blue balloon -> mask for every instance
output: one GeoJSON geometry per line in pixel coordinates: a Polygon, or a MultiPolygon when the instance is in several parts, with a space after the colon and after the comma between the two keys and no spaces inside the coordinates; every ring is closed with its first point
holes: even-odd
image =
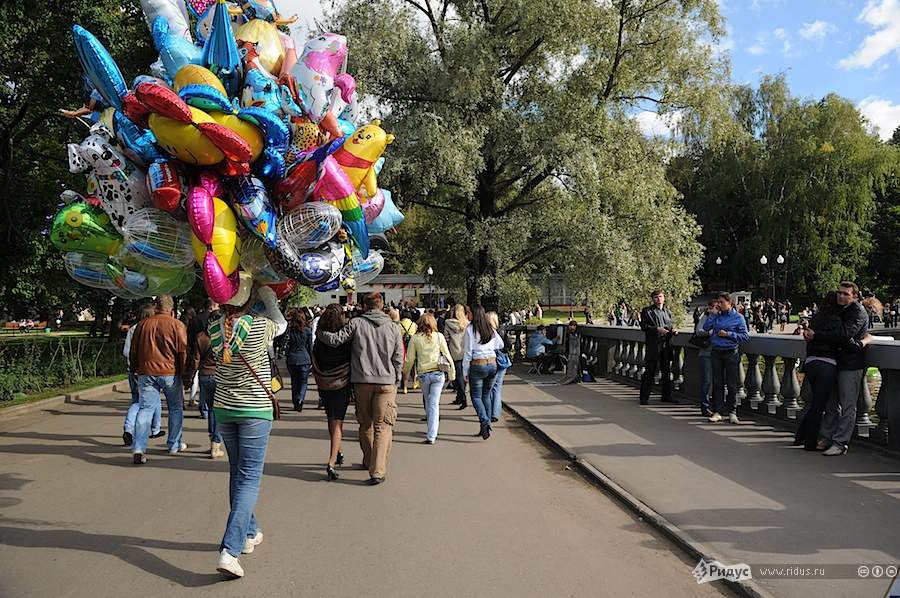
{"type": "Polygon", "coordinates": [[[276,225],[276,214],[268,197],[265,186],[257,179],[245,176],[241,176],[231,180],[229,185],[235,210],[240,219],[248,230],[259,238],[269,247],[275,247],[277,238],[276,225]]]}
{"type": "Polygon", "coordinates": [[[254,68],[248,71],[245,76],[241,96],[241,105],[246,108],[255,107],[261,107],[273,113],[281,113],[281,103],[280,90],[277,81],[266,75],[259,69],[254,68]]]}
{"type": "Polygon", "coordinates": [[[241,58],[233,32],[227,4],[220,2],[215,6],[211,30],[203,48],[202,63],[221,80],[229,96],[237,96],[240,89],[239,85],[243,75],[241,58]]]}
{"type": "Polygon", "coordinates": [[[118,110],[122,110],[122,98],[128,91],[125,81],[119,68],[107,50],[93,34],[78,25],[73,25],[73,33],[74,43],[82,68],[94,87],[103,98],[106,103],[118,110]]]}
{"type": "Polygon", "coordinates": [[[339,127],[344,135],[347,136],[352,135],[355,130],[356,130],[356,126],[351,122],[344,119],[338,118],[337,120],[339,127]]]}
{"type": "Polygon", "coordinates": [[[179,69],[189,64],[202,64],[202,49],[198,47],[180,35],[173,35],[169,33],[169,23],[163,16],[159,16],[153,23],[151,32],[156,48],[165,67],[167,77],[171,83],[179,69]]]}
{"type": "Polygon", "coordinates": [[[384,206],[381,212],[368,226],[369,233],[383,233],[392,228],[396,227],[404,221],[405,217],[397,208],[393,202],[391,192],[382,188],[381,190],[384,196],[384,206]]]}
{"type": "Polygon", "coordinates": [[[262,132],[265,143],[265,149],[263,153],[254,165],[255,172],[262,178],[269,181],[281,180],[286,172],[285,156],[290,142],[290,131],[287,125],[273,113],[261,107],[249,107],[240,111],[238,117],[253,124],[262,132]]]}
{"type": "Polygon", "coordinates": [[[188,104],[196,108],[206,111],[218,111],[230,114],[234,114],[234,108],[229,99],[217,89],[211,86],[203,84],[190,84],[181,88],[178,96],[188,104]]]}
{"type": "Polygon", "coordinates": [[[165,158],[165,156],[157,145],[155,136],[151,131],[140,127],[123,114],[117,110],[113,117],[114,132],[123,149],[126,156],[142,166],[165,158]]]}

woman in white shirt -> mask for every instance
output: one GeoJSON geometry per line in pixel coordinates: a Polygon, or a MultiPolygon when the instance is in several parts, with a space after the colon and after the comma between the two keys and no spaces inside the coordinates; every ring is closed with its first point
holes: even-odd
{"type": "Polygon", "coordinates": [[[470,395],[480,421],[480,434],[483,439],[489,439],[491,432],[491,412],[487,406],[497,371],[496,351],[503,349],[503,341],[491,324],[486,315],[484,308],[480,305],[475,305],[472,321],[466,330],[464,345],[463,374],[470,387],[470,395]]]}

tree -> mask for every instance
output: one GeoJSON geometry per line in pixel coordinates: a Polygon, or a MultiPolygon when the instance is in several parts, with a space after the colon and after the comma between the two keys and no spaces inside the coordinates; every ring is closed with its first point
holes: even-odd
{"type": "Polygon", "coordinates": [[[900,262],[897,258],[900,254],[900,146],[889,141],[883,149],[885,160],[884,176],[875,184],[875,208],[869,229],[872,239],[872,246],[867,262],[868,267],[864,281],[866,288],[883,299],[900,298],[900,262]]]}
{"type": "Polygon", "coordinates": [[[55,212],[60,192],[65,188],[85,192],[84,176],[69,174],[67,166],[66,143],[79,141],[87,132],[86,127],[58,115],[57,109],[80,107],[83,101],[82,72],[71,39],[71,25],[78,22],[101,39],[116,59],[126,78],[146,72],[155,55],[138,0],[35,0],[27,2],[0,2],[0,51],[4,57],[0,64],[0,217],[0,295],[13,315],[23,315],[32,311],[46,316],[60,308],[68,311],[90,306],[109,297],[109,293],[90,290],[75,283],[65,274],[60,254],[40,232],[47,226],[45,218],[55,212]]]}
{"type": "MultiPolygon", "coordinates": [[[[865,269],[870,242],[869,223],[874,208],[873,185],[880,179],[884,158],[880,141],[867,130],[865,120],[851,102],[832,93],[819,101],[803,101],[791,96],[782,76],[765,78],[756,90],[743,86],[733,89],[731,113],[735,128],[723,139],[695,144],[671,164],[670,178],[685,196],[685,204],[703,226],[702,243],[707,247],[709,259],[719,255],[725,259],[724,270],[731,281],[754,284],[766,290],[774,278],[777,290],[786,287],[801,298],[812,299],[835,287],[840,280],[857,278],[865,269]],[[782,271],[774,262],[779,253],[787,259],[782,271]],[[765,254],[770,262],[764,268],[758,261],[765,254]]],[[[722,276],[707,265],[706,275],[722,276]]]]}
{"type": "Polygon", "coordinates": [[[664,141],[644,138],[634,117],[641,108],[703,126],[726,69],[710,47],[723,30],[715,0],[480,0],[350,0],[340,7],[329,24],[349,38],[352,48],[349,68],[362,90],[385,114],[385,126],[397,135],[381,180],[409,212],[397,243],[406,267],[419,271],[427,263],[433,265],[438,283],[446,288],[465,288],[468,301],[499,296],[510,302],[530,273],[563,273],[579,296],[587,296],[593,305],[607,307],[618,297],[645,299],[650,287],[665,286],[677,299],[690,296],[700,255],[697,226],[680,205],[661,165],[669,149],[664,141]]]}

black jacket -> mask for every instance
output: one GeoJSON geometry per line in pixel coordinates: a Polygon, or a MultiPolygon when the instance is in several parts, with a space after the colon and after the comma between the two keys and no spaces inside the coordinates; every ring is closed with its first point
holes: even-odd
{"type": "Polygon", "coordinates": [[[838,314],[840,321],[839,325],[832,328],[827,328],[821,332],[813,328],[815,334],[814,339],[825,343],[830,343],[841,348],[838,354],[837,362],[839,370],[860,370],[865,369],[865,355],[860,343],[868,333],[868,315],[865,309],[858,301],[854,302],[838,310],[838,314]]]}
{"type": "Polygon", "coordinates": [[[642,309],[641,314],[640,325],[645,334],[646,352],[648,356],[656,355],[662,348],[667,347],[672,333],[660,334],[657,329],[661,327],[671,328],[674,326],[671,312],[665,307],[661,308],[663,313],[669,320],[660,319],[655,305],[651,305],[642,309]]]}
{"type": "Polygon", "coordinates": [[[301,330],[289,330],[287,333],[287,338],[285,350],[287,365],[310,365],[313,346],[311,330],[307,327],[301,330]]]}

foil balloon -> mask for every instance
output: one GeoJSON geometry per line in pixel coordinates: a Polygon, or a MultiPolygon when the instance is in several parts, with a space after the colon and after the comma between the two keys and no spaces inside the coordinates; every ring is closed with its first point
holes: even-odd
{"type": "Polygon", "coordinates": [[[376,119],[369,124],[359,128],[345,140],[342,146],[333,155],[335,160],[339,163],[346,173],[354,189],[359,189],[364,186],[368,197],[374,196],[378,189],[377,185],[376,172],[374,166],[383,153],[387,145],[393,142],[394,136],[385,132],[380,126],[381,121],[376,119]]]}
{"type": "Polygon", "coordinates": [[[189,191],[186,201],[187,215],[194,234],[203,245],[208,245],[211,241],[215,224],[215,209],[214,198],[221,194],[222,186],[218,176],[210,172],[202,172],[196,178],[193,185],[189,191]]]}
{"type": "Polygon", "coordinates": [[[192,41],[189,28],[190,24],[189,17],[185,6],[183,0],[141,0],[141,5],[147,25],[152,28],[153,24],[158,17],[162,17],[167,22],[170,34],[176,36],[182,36],[188,43],[192,41]]]}
{"type": "Polygon", "coordinates": [[[119,111],[113,110],[110,121],[111,129],[123,152],[127,157],[142,167],[153,162],[164,158],[164,155],[156,144],[156,139],[152,132],[139,126],[129,119],[126,115],[119,111]]]}
{"type": "Polygon", "coordinates": [[[147,171],[147,186],[150,192],[153,205],[167,212],[173,212],[179,209],[187,194],[187,185],[184,177],[174,162],[162,161],[151,164],[147,171]]]}
{"type": "Polygon", "coordinates": [[[265,248],[266,255],[273,267],[285,277],[293,279],[306,286],[315,287],[329,282],[339,277],[344,261],[344,249],[339,243],[329,243],[320,248],[313,250],[299,251],[284,239],[279,238],[274,248],[265,248]]]}
{"type": "Polygon", "coordinates": [[[294,280],[289,279],[285,281],[277,283],[273,283],[268,285],[275,293],[277,299],[281,300],[290,295],[299,284],[294,280]]]}
{"type": "Polygon", "coordinates": [[[196,46],[184,37],[170,30],[170,24],[163,16],[159,16],[154,21],[151,28],[151,32],[154,43],[166,72],[166,77],[171,81],[184,66],[191,64],[202,64],[202,49],[196,46]]]}
{"type": "Polygon", "coordinates": [[[345,36],[329,33],[323,33],[308,40],[300,57],[291,72],[297,83],[298,94],[305,112],[312,121],[319,123],[326,117],[335,98],[344,91],[336,86],[340,83],[346,90],[349,82],[345,79],[339,79],[338,74],[345,62],[348,51],[345,36]]]}
{"type": "MultiPolygon", "coordinates": [[[[368,226],[381,214],[385,204],[384,190],[378,189],[375,195],[367,198],[363,206],[364,218],[368,226]]],[[[369,233],[372,232],[370,227],[369,233]]],[[[362,194],[360,196],[362,199],[362,194]]]]}
{"type": "Polygon", "coordinates": [[[214,215],[212,233],[207,241],[202,241],[195,235],[192,240],[195,255],[203,272],[204,285],[211,299],[219,303],[224,303],[233,297],[239,288],[239,278],[236,272],[239,265],[241,240],[237,234],[237,220],[231,208],[219,198],[213,198],[214,215]]]}
{"type": "Polygon", "coordinates": [[[107,261],[106,272],[114,280],[117,287],[139,296],[148,297],[163,294],[179,295],[189,291],[196,279],[192,268],[175,267],[169,268],[152,266],[138,261],[126,254],[121,260],[112,259],[107,261]]]}
{"type": "Polygon", "coordinates": [[[266,256],[264,243],[255,237],[249,237],[243,241],[241,250],[240,263],[242,269],[248,272],[257,280],[264,283],[277,283],[282,282],[287,278],[275,270],[266,256]]]}
{"type": "Polygon", "coordinates": [[[320,202],[302,204],[294,211],[284,215],[278,223],[278,236],[286,238],[293,246],[299,249],[307,249],[320,246],[334,236],[340,228],[342,221],[341,212],[331,204],[320,202]]]}
{"type": "Polygon", "coordinates": [[[377,251],[372,251],[367,258],[362,258],[358,251],[354,250],[351,257],[351,270],[353,279],[357,285],[363,285],[368,283],[375,279],[382,271],[384,267],[384,259],[381,253],[377,251]]]}
{"type": "Polygon", "coordinates": [[[382,188],[381,192],[384,197],[384,207],[379,215],[368,226],[369,233],[383,233],[397,226],[403,222],[405,218],[403,214],[398,210],[393,202],[391,192],[382,188]]]}
{"type": "Polygon", "coordinates": [[[258,54],[260,65],[269,73],[276,74],[280,73],[285,54],[285,50],[280,33],[274,24],[258,18],[250,20],[237,28],[234,33],[234,38],[254,45],[258,54]]]}
{"type": "Polygon", "coordinates": [[[92,288],[110,290],[116,288],[115,280],[107,273],[106,267],[109,256],[102,254],[87,252],[70,251],[64,254],[63,259],[65,268],[70,277],[81,284],[92,288]]]}
{"type": "Polygon", "coordinates": [[[228,184],[233,204],[242,222],[246,228],[269,246],[274,246],[277,233],[276,228],[276,215],[269,200],[265,186],[258,179],[249,177],[237,177],[228,184]]]}
{"type": "Polygon", "coordinates": [[[212,87],[225,96],[226,92],[220,80],[208,69],[202,66],[195,64],[188,64],[179,69],[174,77],[173,84],[174,91],[179,92],[186,86],[195,84],[208,86],[212,87]]]}
{"type": "Polygon", "coordinates": [[[347,176],[332,156],[327,156],[322,164],[319,179],[313,191],[313,197],[318,200],[329,202],[340,210],[343,220],[343,226],[347,229],[350,236],[364,258],[368,257],[369,248],[368,239],[368,233],[362,209],[359,203],[358,197],[347,176]]]}
{"type": "Polygon", "coordinates": [[[64,206],[55,216],[50,227],[50,239],[54,246],[63,251],[71,252],[101,254],[109,256],[118,254],[123,245],[123,237],[111,226],[109,216],[100,209],[83,201],[77,201],[64,206]]]}
{"type": "Polygon", "coordinates": [[[177,221],[168,214],[156,208],[146,208],[137,211],[126,219],[124,228],[125,248],[130,256],[141,262],[152,266],[165,267],[185,267],[193,263],[193,254],[191,246],[191,230],[186,223],[177,221]]]}
{"type": "Polygon", "coordinates": [[[94,35],[79,25],[73,25],[73,35],[76,52],[83,69],[93,86],[102,97],[106,104],[121,111],[122,105],[122,98],[127,92],[127,86],[120,70],[110,54],[94,35]]]}
{"type": "Polygon", "coordinates": [[[217,4],[214,9],[212,27],[203,47],[202,61],[221,81],[229,96],[234,96],[238,94],[240,81],[242,77],[242,65],[225,0],[218,0],[217,4]]]}
{"type": "Polygon", "coordinates": [[[91,173],[97,184],[97,196],[104,211],[110,216],[113,226],[121,231],[126,217],[137,210],[151,205],[150,196],[147,189],[145,176],[137,167],[111,145],[111,134],[101,123],[91,127],[91,134],[79,144],[68,144],[69,171],[75,173],[91,173]]]}

